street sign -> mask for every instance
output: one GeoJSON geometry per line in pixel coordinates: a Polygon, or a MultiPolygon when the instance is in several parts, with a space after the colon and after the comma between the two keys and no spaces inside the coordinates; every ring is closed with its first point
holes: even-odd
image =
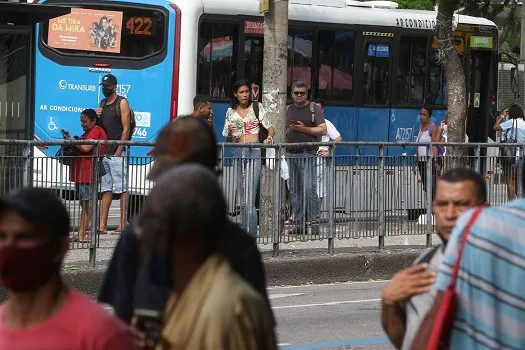
{"type": "Polygon", "coordinates": [[[259,92],[260,90],[259,85],[253,84],[252,85],[252,97],[253,101],[258,102],[259,100],[259,92]]]}
{"type": "Polygon", "coordinates": [[[474,108],[479,108],[480,106],[480,93],[475,93],[474,96],[474,108]]]}

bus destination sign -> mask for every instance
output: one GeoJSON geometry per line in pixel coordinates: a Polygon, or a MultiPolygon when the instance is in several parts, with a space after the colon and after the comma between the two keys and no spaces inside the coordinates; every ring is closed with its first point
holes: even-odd
{"type": "Polygon", "coordinates": [[[478,36],[471,36],[470,39],[470,46],[471,48],[482,49],[492,49],[493,47],[493,39],[492,37],[478,36]]]}

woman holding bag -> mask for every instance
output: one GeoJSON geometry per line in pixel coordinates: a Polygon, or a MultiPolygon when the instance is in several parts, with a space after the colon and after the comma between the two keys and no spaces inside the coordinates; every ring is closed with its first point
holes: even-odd
{"type": "MultiPolygon", "coordinates": [[[[233,92],[232,105],[227,109],[225,124],[223,130],[223,134],[228,142],[243,144],[252,144],[261,142],[268,144],[272,142],[275,131],[272,123],[270,119],[259,102],[252,102],[250,85],[246,80],[242,80],[235,83],[233,87],[233,92]],[[267,132],[267,136],[261,141],[260,135],[267,132]]],[[[257,190],[259,186],[259,182],[261,170],[261,148],[246,148],[238,147],[234,149],[235,164],[240,202],[242,225],[245,230],[252,236],[257,236],[257,223],[256,200],[257,190]]]]}
{"type": "MultiPolygon", "coordinates": [[[[75,182],[75,187],[81,208],[81,212],[78,236],[73,238],[73,242],[90,243],[86,236],[90,219],[90,203],[93,193],[92,185],[93,181],[93,170],[96,159],[94,157],[94,151],[95,145],[75,145],[78,149],[78,154],[73,160],[70,169],[70,181],[75,182]]],[[[106,132],[101,120],[93,109],[86,109],[81,113],[80,120],[84,133],[80,140],[101,140],[103,141],[107,139],[106,132]]],[[[100,155],[104,154],[105,145],[100,145],[100,155]]],[[[63,137],[68,141],[71,137],[67,135],[63,137]]],[[[99,163],[99,171],[101,165],[99,163]]]]}

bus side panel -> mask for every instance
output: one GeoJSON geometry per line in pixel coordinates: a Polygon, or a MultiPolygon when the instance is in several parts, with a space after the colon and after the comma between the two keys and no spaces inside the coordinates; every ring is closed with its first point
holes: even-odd
{"type": "MultiPolygon", "coordinates": [[[[391,114],[390,121],[389,142],[398,142],[402,143],[407,142],[416,142],[420,126],[419,113],[420,109],[392,109],[391,114]]],[[[415,155],[415,147],[408,147],[406,148],[400,147],[395,149],[391,148],[387,154],[392,157],[398,157],[405,153],[409,155],[415,155]]],[[[442,110],[433,111],[432,121],[437,128],[446,115],[446,111],[442,110]]]]}
{"type": "Polygon", "coordinates": [[[225,142],[225,138],[222,134],[225,122],[226,114],[228,108],[230,104],[223,102],[213,102],[214,128],[214,132],[218,142],[225,142]]]}
{"type": "MultiPolygon", "coordinates": [[[[88,67],[61,65],[45,57],[39,48],[36,53],[35,112],[35,133],[38,138],[45,140],[62,139],[61,128],[69,131],[71,136],[83,134],[80,122],[80,114],[83,109],[90,108],[96,109],[103,98],[102,90],[99,84],[103,76],[108,73],[115,75],[118,81],[117,93],[129,100],[130,107],[134,110],[136,121],[136,126],[132,140],[140,141],[154,141],[161,127],[169,121],[171,101],[172,78],[173,66],[174,35],[168,35],[166,58],[159,64],[142,69],[135,70],[127,69],[95,69],[88,67]]],[[[150,147],[131,147],[131,156],[138,157],[146,157],[150,147]]],[[[175,14],[170,7],[169,33],[175,33],[175,14]]],[[[45,151],[46,156],[54,156],[57,149],[52,147],[45,151]]],[[[94,58],[92,63],[103,62],[103,59],[94,58]]]]}
{"type": "MultiPolygon", "coordinates": [[[[388,142],[390,113],[390,109],[386,108],[358,108],[358,122],[357,141],[383,142],[388,142]]],[[[377,147],[364,147],[359,150],[359,156],[377,156],[378,152],[377,147]]],[[[369,163],[373,159],[370,159],[365,162],[369,163]]],[[[366,159],[362,159],[363,162],[366,159]]]]}

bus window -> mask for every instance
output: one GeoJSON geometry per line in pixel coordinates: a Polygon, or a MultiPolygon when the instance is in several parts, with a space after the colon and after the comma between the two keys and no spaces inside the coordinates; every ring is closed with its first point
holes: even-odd
{"type": "Polygon", "coordinates": [[[264,54],[263,45],[264,39],[260,36],[254,37],[249,36],[245,38],[244,53],[244,76],[249,82],[260,86],[260,89],[262,89],[263,70],[263,52],[264,54]]]}
{"type": "Polygon", "coordinates": [[[437,50],[432,49],[432,55],[429,64],[429,72],[430,74],[428,82],[428,92],[425,104],[432,105],[447,105],[447,88],[445,78],[445,72],[443,66],[438,63],[436,58],[437,56],[437,50]]]}
{"type": "Polygon", "coordinates": [[[391,47],[389,43],[368,42],[365,46],[365,57],[363,73],[363,88],[364,98],[363,100],[365,105],[386,105],[389,101],[389,86],[390,76],[389,71],[390,65],[391,47]]]}
{"type": "Polygon", "coordinates": [[[238,35],[238,25],[226,23],[212,23],[204,21],[201,25],[199,30],[198,51],[197,84],[197,93],[202,94],[209,95],[215,98],[225,99],[231,96],[232,85],[236,80],[237,75],[236,66],[236,46],[238,35]]]}
{"type": "Polygon", "coordinates": [[[97,6],[97,9],[75,5],[70,14],[52,19],[45,23],[41,32],[42,41],[45,45],[44,47],[61,55],[72,56],[80,56],[114,58],[132,58],[136,59],[149,57],[161,53],[164,49],[167,17],[163,11],[150,9],[122,7],[117,9],[113,7],[97,6]],[[86,35],[75,41],[64,39],[68,34],[79,30],[86,35]]]}
{"type": "Polygon", "coordinates": [[[401,38],[399,66],[397,80],[398,103],[402,105],[414,105],[419,106],[424,104],[425,96],[426,66],[427,54],[427,43],[428,39],[425,37],[414,37],[404,36],[401,38]]]}
{"type": "Polygon", "coordinates": [[[353,32],[327,31],[320,31],[318,43],[319,63],[319,67],[317,85],[318,96],[327,101],[348,103],[352,101],[353,93],[353,75],[354,53],[354,36],[353,32]]]}
{"type": "Polygon", "coordinates": [[[302,31],[290,31],[288,38],[288,87],[290,89],[293,82],[300,80],[304,82],[310,90],[311,85],[312,55],[313,34],[308,31],[300,32],[302,31]]]}

